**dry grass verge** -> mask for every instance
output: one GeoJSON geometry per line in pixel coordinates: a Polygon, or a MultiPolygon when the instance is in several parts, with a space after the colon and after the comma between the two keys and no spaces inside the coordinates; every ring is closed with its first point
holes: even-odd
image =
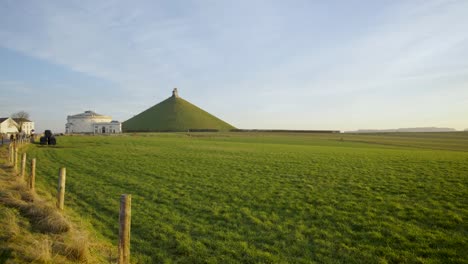
{"type": "Polygon", "coordinates": [[[0,264],[13,263],[112,263],[116,260],[113,246],[106,242],[96,241],[91,241],[88,230],[79,227],[65,215],[57,210],[52,203],[31,192],[24,181],[15,176],[11,168],[5,163],[6,157],[4,149],[0,149],[0,264]]]}
{"type": "Polygon", "coordinates": [[[28,219],[34,231],[42,233],[47,233],[58,234],[70,231],[70,223],[54,208],[46,202],[40,199],[28,190],[24,184],[18,183],[10,190],[0,191],[0,203],[4,204],[5,206],[17,209],[23,217],[28,219]]]}

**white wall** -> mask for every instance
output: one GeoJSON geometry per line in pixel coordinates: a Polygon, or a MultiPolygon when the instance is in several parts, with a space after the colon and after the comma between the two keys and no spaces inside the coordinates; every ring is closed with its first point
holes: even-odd
{"type": "Polygon", "coordinates": [[[16,126],[16,122],[15,122],[10,118],[0,124],[0,133],[8,134],[9,133],[17,133],[18,131],[17,127],[16,126]]]}
{"type": "Polygon", "coordinates": [[[89,118],[80,118],[68,117],[67,119],[68,123],[66,125],[66,133],[94,133],[94,128],[93,124],[96,123],[102,123],[106,122],[107,123],[112,121],[112,119],[110,118],[98,118],[100,117],[93,118],[87,117],[89,118]]]}
{"type": "Polygon", "coordinates": [[[22,125],[22,132],[23,132],[28,135],[31,134],[31,130],[34,130],[35,128],[34,122],[24,122],[22,125]]]}
{"type": "Polygon", "coordinates": [[[117,123],[113,122],[114,123],[98,123],[94,124],[94,133],[99,134],[103,134],[103,127],[104,129],[104,133],[106,134],[121,133],[121,123],[117,123]]]}

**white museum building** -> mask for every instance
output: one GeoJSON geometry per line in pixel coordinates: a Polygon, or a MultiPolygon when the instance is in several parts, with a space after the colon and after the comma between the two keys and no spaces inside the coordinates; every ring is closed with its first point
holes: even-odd
{"type": "Polygon", "coordinates": [[[84,113],[73,115],[67,117],[66,131],[65,129],[66,134],[86,133],[87,134],[113,134],[122,132],[121,123],[112,119],[112,117],[98,114],[92,111],[85,111],[84,113]]]}

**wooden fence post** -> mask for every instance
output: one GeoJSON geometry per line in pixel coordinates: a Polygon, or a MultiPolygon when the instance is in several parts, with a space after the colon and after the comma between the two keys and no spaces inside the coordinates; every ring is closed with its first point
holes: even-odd
{"type": "Polygon", "coordinates": [[[14,160],[13,164],[14,168],[14,172],[17,173],[18,171],[18,148],[15,148],[14,151],[14,160]]]}
{"type": "Polygon", "coordinates": [[[21,170],[20,179],[22,179],[23,181],[25,174],[26,166],[26,162],[27,154],[25,153],[23,153],[22,156],[21,170]]]}
{"type": "Polygon", "coordinates": [[[65,169],[64,167],[59,169],[58,185],[57,194],[57,208],[61,210],[63,210],[64,206],[65,186],[66,176],[66,167],[65,169]]]}
{"type": "Polygon", "coordinates": [[[8,162],[11,163],[12,163],[12,158],[11,160],[12,154],[12,144],[11,142],[8,146],[8,162]]]}
{"type": "Polygon", "coordinates": [[[35,176],[36,162],[36,158],[33,158],[31,161],[31,173],[29,181],[29,187],[32,192],[36,191],[35,190],[35,176]]]}
{"type": "Polygon", "coordinates": [[[119,233],[119,259],[118,264],[130,264],[130,237],[131,215],[131,194],[123,194],[120,198],[120,203],[119,226],[120,224],[119,233]]]}
{"type": "Polygon", "coordinates": [[[11,165],[14,165],[14,159],[15,145],[13,144],[11,148],[10,157],[10,161],[11,165]]]}
{"type": "Polygon", "coordinates": [[[13,164],[14,160],[14,144],[12,143],[10,143],[9,148],[9,163],[12,164],[13,164]]]}

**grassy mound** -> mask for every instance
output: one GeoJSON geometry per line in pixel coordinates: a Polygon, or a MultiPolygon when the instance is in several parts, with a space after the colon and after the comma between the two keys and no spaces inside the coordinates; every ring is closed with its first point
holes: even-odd
{"type": "Polygon", "coordinates": [[[124,132],[150,132],[173,131],[202,130],[216,130],[225,131],[236,128],[231,125],[210,114],[196,106],[181,98],[171,97],[124,122],[122,128],[124,132]]]}

